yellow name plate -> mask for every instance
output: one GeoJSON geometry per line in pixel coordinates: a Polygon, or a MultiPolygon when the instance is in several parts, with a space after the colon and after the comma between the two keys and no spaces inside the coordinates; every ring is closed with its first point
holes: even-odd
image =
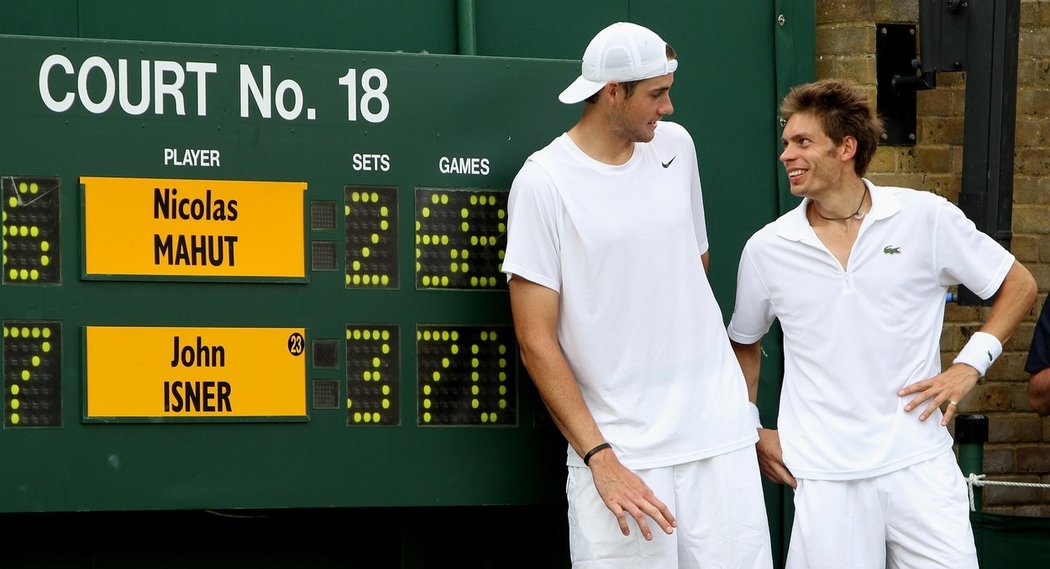
{"type": "Polygon", "coordinates": [[[186,418],[213,420],[245,418],[306,419],[305,329],[301,328],[224,328],[87,326],[86,331],[86,391],[85,418],[101,420],[123,419],[186,418]]]}
{"type": "Polygon", "coordinates": [[[303,182],[229,181],[172,179],[82,177],[85,241],[85,276],[208,277],[305,279],[304,193],[308,185],[303,182]]]}

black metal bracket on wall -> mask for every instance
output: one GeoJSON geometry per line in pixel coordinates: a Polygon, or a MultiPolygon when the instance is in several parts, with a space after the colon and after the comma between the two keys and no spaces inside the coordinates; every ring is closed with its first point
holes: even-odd
{"type": "Polygon", "coordinates": [[[877,109],[884,122],[885,130],[880,144],[890,146],[913,146],[916,142],[916,113],[917,89],[933,87],[922,83],[914,83],[923,79],[915,75],[918,62],[916,58],[916,24],[881,23],[876,25],[876,51],[877,109]]]}
{"type": "MultiPolygon", "coordinates": [[[[941,72],[966,71],[962,190],[959,197],[959,207],[978,227],[1009,250],[1012,239],[1012,198],[1017,79],[1017,50],[1019,34],[1020,0],[920,0],[918,39],[914,27],[906,24],[877,24],[877,86],[878,107],[888,129],[883,145],[914,145],[916,141],[916,90],[936,88],[936,73],[941,72]],[[917,39],[921,49],[919,58],[915,57],[917,39]]],[[[964,305],[989,304],[961,286],[957,301],[964,305]]]]}

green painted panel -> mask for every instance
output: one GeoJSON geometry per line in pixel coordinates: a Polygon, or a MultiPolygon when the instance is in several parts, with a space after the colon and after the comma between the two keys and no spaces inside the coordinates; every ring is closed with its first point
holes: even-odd
{"type": "MultiPolygon", "coordinates": [[[[776,0],[776,25],[775,29],[776,89],[778,103],[796,85],[814,81],[816,77],[815,32],[816,20],[814,3],[800,0],[776,0]]],[[[778,209],[781,214],[800,204],[801,199],[791,195],[785,171],[781,167],[778,177],[778,209]]],[[[779,153],[782,129],[778,128],[776,144],[779,153]]]]}
{"type": "Polygon", "coordinates": [[[611,23],[628,19],[630,0],[586,0],[567,2],[556,0],[536,0],[525,2],[518,0],[483,0],[476,2],[477,37],[478,53],[487,55],[568,59],[579,60],[587,44],[596,32],[611,23]]]}
{"type": "Polygon", "coordinates": [[[64,37],[76,37],[78,33],[77,8],[79,0],[39,0],[32,2],[21,0],[0,0],[0,33],[64,37]]]}
{"type": "MultiPolygon", "coordinates": [[[[778,140],[775,111],[784,83],[812,68],[813,6],[806,3],[766,0],[757,7],[752,3],[687,3],[664,0],[632,0],[574,2],[491,0],[474,3],[478,52],[485,55],[577,59],[594,31],[616,20],[633,20],[658,30],[679,52],[682,63],[673,94],[677,112],[671,119],[682,123],[692,132],[698,144],[712,235],[712,283],[726,318],[732,302],[735,261],[746,237],[776,214],[780,207],[768,192],[777,184],[778,166],[769,156],[768,140],[778,140]],[[787,11],[789,25],[785,30],[776,25],[777,14],[787,11]]],[[[395,3],[370,1],[312,3],[307,9],[282,2],[191,1],[174,4],[142,2],[129,6],[118,0],[104,0],[79,6],[83,36],[258,45],[280,45],[365,50],[449,53],[456,51],[456,1],[395,3]]]]}
{"type": "MultiPolygon", "coordinates": [[[[0,511],[548,504],[562,500],[564,443],[546,417],[517,361],[506,296],[493,253],[503,247],[497,212],[516,171],[529,153],[553,138],[575,113],[548,96],[577,73],[572,62],[0,37],[0,65],[8,87],[0,92],[0,172],[4,185],[5,278],[0,290],[0,316],[9,332],[4,339],[5,417],[20,416],[0,430],[0,444],[9,460],[0,473],[0,511]],[[85,176],[179,179],[306,182],[303,203],[286,203],[291,222],[305,215],[306,279],[288,282],[212,281],[174,276],[88,280],[82,276],[85,232],[80,181],[85,176]],[[218,424],[197,416],[186,421],[162,412],[140,424],[84,422],[85,326],[305,328],[306,422],[268,422],[265,417],[218,424]],[[381,202],[397,213],[384,238],[396,262],[373,271],[397,274],[396,285],[358,286],[352,264],[362,249],[354,231],[370,227],[349,212],[381,202]],[[374,376],[362,379],[358,347],[353,331],[397,329],[390,352],[368,353],[374,376]],[[140,110],[126,111],[140,101],[142,60],[154,80],[179,87],[158,98],[155,81],[145,83],[153,101],[140,110]],[[205,167],[172,159],[165,149],[209,149],[218,158],[205,167]],[[33,188],[57,199],[59,234],[39,233],[48,213],[33,188]],[[60,266],[57,282],[45,283],[16,273],[37,269],[46,254],[50,270],[60,266]],[[440,259],[429,284],[417,271],[417,250],[440,259]],[[463,275],[462,251],[470,251],[469,270],[485,282],[443,280],[463,275]],[[120,96],[120,59],[129,60],[130,92],[120,96]],[[57,422],[42,412],[46,403],[62,407],[57,422]],[[454,249],[459,257],[456,271],[441,273],[454,249]],[[446,228],[421,212],[455,221],[446,228]],[[315,400],[314,385],[325,385],[327,396],[315,400]],[[474,226],[464,230],[464,210],[474,226]],[[344,404],[352,392],[358,407],[344,404]]],[[[225,370],[184,365],[171,371],[173,380],[222,380],[225,370]]],[[[127,208],[128,225],[157,217],[157,208],[127,208]]],[[[217,231],[201,220],[175,231],[217,231]]],[[[139,250],[139,241],[128,243],[128,256],[139,250]]],[[[249,223],[253,214],[244,210],[238,222],[249,223]]]]}
{"type": "Polygon", "coordinates": [[[455,0],[423,0],[392,2],[385,0],[312,0],[308,2],[290,2],[279,0],[181,0],[177,2],[127,2],[123,0],[79,1],[80,37],[242,45],[256,45],[417,53],[422,52],[448,54],[456,53],[455,0]]]}

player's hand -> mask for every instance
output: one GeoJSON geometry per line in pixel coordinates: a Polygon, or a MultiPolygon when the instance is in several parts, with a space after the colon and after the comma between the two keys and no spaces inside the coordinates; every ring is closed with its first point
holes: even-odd
{"type": "Polygon", "coordinates": [[[639,476],[622,465],[610,449],[594,455],[589,462],[595,486],[604,503],[615,516],[622,533],[626,536],[631,533],[625,516],[630,515],[635,519],[645,539],[650,541],[654,538],[645,518],[651,518],[666,534],[671,534],[676,524],[676,520],[666,505],[656,497],[652,491],[639,476]]]}
{"type": "Polygon", "coordinates": [[[923,381],[917,382],[902,389],[897,393],[901,397],[905,397],[915,394],[919,394],[905,405],[904,410],[909,412],[927,402],[929,402],[918,418],[923,422],[943,403],[948,402],[941,424],[945,426],[956,413],[958,404],[975,386],[979,378],[979,373],[971,366],[959,363],[952,366],[938,375],[923,381]]]}
{"type": "Polygon", "coordinates": [[[796,480],[783,462],[782,449],[778,431],[771,429],[758,429],[760,439],[756,445],[760,469],[763,475],[774,483],[783,484],[796,488],[798,484],[796,480]]]}

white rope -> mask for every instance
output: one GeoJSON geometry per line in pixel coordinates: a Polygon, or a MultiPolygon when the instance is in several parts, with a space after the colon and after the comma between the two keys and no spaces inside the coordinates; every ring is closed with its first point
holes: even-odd
{"type": "Polygon", "coordinates": [[[975,498],[974,487],[995,486],[1021,487],[1050,489],[1050,484],[1040,483],[997,481],[985,480],[985,474],[978,475],[972,472],[966,480],[968,488],[970,510],[975,512],[975,498]]]}

